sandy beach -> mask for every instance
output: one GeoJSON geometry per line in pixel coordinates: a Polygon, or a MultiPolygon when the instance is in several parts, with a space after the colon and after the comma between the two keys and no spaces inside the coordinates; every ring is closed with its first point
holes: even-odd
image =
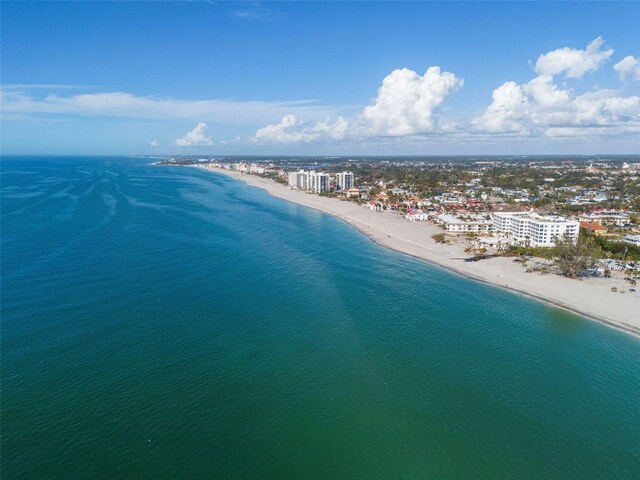
{"type": "Polygon", "coordinates": [[[382,246],[416,257],[467,277],[520,293],[601,322],[640,337],[640,292],[628,293],[628,284],[621,278],[606,279],[602,278],[570,279],[552,274],[526,273],[524,267],[507,257],[495,257],[475,262],[464,261],[470,256],[464,250],[464,245],[458,244],[445,245],[436,243],[431,236],[442,232],[440,228],[427,222],[409,222],[397,214],[374,212],[365,207],[349,202],[294,190],[268,179],[217,168],[195,167],[211,172],[220,173],[242,181],[251,186],[264,189],[271,195],[330,214],[346,222],[382,246]],[[626,294],[610,292],[613,285],[626,294]]]}

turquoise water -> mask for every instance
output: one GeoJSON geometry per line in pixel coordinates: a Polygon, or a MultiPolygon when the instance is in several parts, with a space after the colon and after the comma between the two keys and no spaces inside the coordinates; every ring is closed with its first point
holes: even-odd
{"type": "Polygon", "coordinates": [[[579,317],[458,276],[382,248],[330,216],[283,201],[225,177],[182,167],[151,167],[146,160],[119,158],[4,158],[2,164],[2,479],[111,478],[319,479],[432,478],[626,479],[640,477],[640,340],[579,317]]]}

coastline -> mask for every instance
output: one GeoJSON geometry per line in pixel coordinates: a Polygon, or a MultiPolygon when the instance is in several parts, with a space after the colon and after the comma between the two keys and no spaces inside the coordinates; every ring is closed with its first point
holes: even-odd
{"type": "Polygon", "coordinates": [[[456,274],[511,291],[580,315],[640,338],[640,294],[623,294],[610,292],[612,281],[608,279],[594,278],[575,280],[551,274],[526,273],[520,264],[514,263],[510,257],[495,257],[476,262],[466,262],[467,255],[463,246],[455,244],[447,245],[436,244],[430,235],[443,232],[437,226],[424,222],[409,222],[396,215],[374,212],[350,202],[320,196],[290,189],[285,186],[265,178],[217,168],[193,166],[204,171],[222,174],[241,181],[250,186],[262,189],[273,196],[327,213],[347,223],[379,245],[438,266],[456,274]]]}

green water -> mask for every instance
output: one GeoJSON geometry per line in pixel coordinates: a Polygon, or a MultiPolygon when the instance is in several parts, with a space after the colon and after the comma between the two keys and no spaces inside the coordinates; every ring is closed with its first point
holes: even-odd
{"type": "Polygon", "coordinates": [[[171,478],[252,479],[459,479],[640,479],[640,340],[571,314],[460,277],[380,247],[336,219],[268,196],[262,191],[221,176],[178,167],[153,167],[146,160],[119,158],[3,158],[2,163],[2,479],[52,479],[171,478]]]}

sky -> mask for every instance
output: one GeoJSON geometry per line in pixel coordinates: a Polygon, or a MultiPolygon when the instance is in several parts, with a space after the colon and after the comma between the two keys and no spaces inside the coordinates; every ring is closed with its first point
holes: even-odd
{"type": "Polygon", "coordinates": [[[306,155],[604,154],[640,152],[640,2],[371,2],[20,2],[0,2],[1,154],[306,155]]]}

